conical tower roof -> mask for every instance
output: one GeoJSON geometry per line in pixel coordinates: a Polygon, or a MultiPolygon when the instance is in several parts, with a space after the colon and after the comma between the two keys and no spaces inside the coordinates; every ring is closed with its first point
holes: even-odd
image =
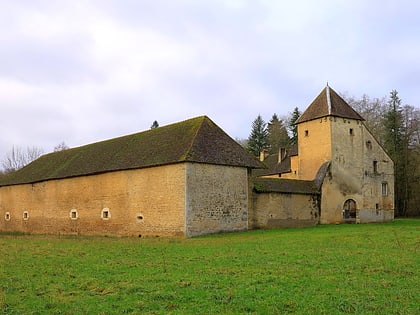
{"type": "Polygon", "coordinates": [[[324,117],[328,116],[332,116],[352,119],[364,121],[363,117],[360,116],[351,106],[347,104],[345,100],[338,95],[334,90],[327,85],[322,91],[314,100],[305,111],[297,121],[296,123],[300,123],[324,117]]]}

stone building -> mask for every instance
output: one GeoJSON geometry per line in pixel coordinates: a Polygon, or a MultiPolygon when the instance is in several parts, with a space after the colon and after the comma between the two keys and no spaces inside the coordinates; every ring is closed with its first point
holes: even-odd
{"type": "Polygon", "coordinates": [[[393,220],[394,189],[393,162],[363,123],[363,118],[348,105],[337,93],[327,86],[310,105],[298,120],[298,146],[288,150],[281,149],[278,154],[260,158],[262,162],[257,161],[206,116],[199,117],[147,131],[45,155],[18,171],[0,180],[0,231],[36,233],[143,236],[177,236],[184,237],[228,231],[240,231],[257,228],[311,226],[321,223],[364,222],[381,222],[393,220]]]}
{"type": "Polygon", "coordinates": [[[251,186],[249,182],[249,168],[260,167],[259,162],[253,158],[238,144],[208,118],[204,116],[139,133],[45,155],[0,182],[0,231],[17,231],[33,233],[50,233],[142,236],[190,236],[227,231],[248,230],[248,195],[251,186]]]}
{"type": "MultiPolygon", "coordinates": [[[[268,170],[255,172],[258,179],[264,178],[268,183],[262,185],[261,193],[280,194],[278,187],[290,187],[290,196],[296,195],[298,190],[293,188],[297,181],[304,181],[306,189],[301,189],[300,194],[304,192],[308,200],[314,200],[315,193],[319,195],[318,214],[314,214],[315,210],[313,204],[308,204],[306,211],[302,213],[300,219],[307,220],[308,226],[319,219],[319,223],[330,223],[353,222],[362,223],[391,221],[394,217],[394,176],[393,161],[363,123],[364,119],[345,102],[333,89],[327,86],[315,99],[297,121],[298,137],[298,144],[288,152],[283,150],[274,156],[267,158],[268,170]]],[[[277,225],[292,224],[295,218],[291,216],[285,216],[285,210],[279,202],[276,207],[271,206],[269,217],[265,217],[260,226],[269,225],[278,216],[277,225]]],[[[283,188],[280,192],[284,194],[287,189],[283,188]]],[[[262,210],[255,208],[257,212],[262,210]]]]}

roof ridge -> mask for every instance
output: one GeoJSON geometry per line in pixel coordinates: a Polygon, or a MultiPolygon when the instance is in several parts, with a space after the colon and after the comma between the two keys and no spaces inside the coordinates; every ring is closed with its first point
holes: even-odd
{"type": "Polygon", "coordinates": [[[191,155],[192,149],[194,145],[197,138],[198,134],[202,127],[204,123],[205,118],[207,118],[207,116],[203,115],[205,116],[200,116],[195,119],[201,119],[200,125],[198,126],[196,131],[192,138],[191,142],[183,157],[185,159],[191,155]]]}

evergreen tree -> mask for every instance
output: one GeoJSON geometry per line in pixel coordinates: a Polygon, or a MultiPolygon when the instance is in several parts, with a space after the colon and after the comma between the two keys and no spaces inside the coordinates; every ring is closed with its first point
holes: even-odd
{"type": "Polygon", "coordinates": [[[277,115],[278,114],[273,114],[271,119],[267,125],[267,130],[268,134],[267,137],[267,141],[268,149],[270,154],[274,154],[278,153],[280,148],[282,147],[286,148],[288,145],[290,140],[286,129],[283,122],[277,115]]]}
{"type": "Polygon", "coordinates": [[[248,141],[247,148],[249,152],[258,157],[260,153],[262,150],[267,148],[267,138],[268,134],[265,121],[262,119],[261,115],[258,115],[256,119],[254,120],[252,124],[252,128],[250,136],[248,137],[248,141]]]}
{"type": "Polygon", "coordinates": [[[394,185],[395,197],[395,204],[396,214],[399,216],[404,215],[406,211],[406,201],[407,197],[405,192],[406,180],[406,153],[404,142],[403,125],[401,101],[396,90],[390,92],[390,98],[388,104],[388,110],[385,114],[384,119],[385,132],[384,139],[384,145],[394,162],[394,169],[395,181],[394,185]]]}
{"type": "Polygon", "coordinates": [[[298,141],[298,135],[296,122],[299,118],[301,116],[301,112],[299,111],[298,107],[295,107],[293,111],[290,119],[288,125],[291,135],[289,143],[291,147],[292,146],[297,145],[298,141]]]}

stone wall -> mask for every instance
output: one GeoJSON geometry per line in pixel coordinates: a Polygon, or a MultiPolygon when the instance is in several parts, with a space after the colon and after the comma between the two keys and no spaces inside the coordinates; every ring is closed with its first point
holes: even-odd
{"type": "Polygon", "coordinates": [[[185,163],[135,170],[119,171],[89,176],[47,181],[31,184],[0,187],[0,231],[17,231],[31,233],[88,234],[103,235],[158,236],[183,236],[185,232],[185,163]]]}
{"type": "Polygon", "coordinates": [[[274,192],[264,193],[257,193],[255,192],[253,196],[254,204],[252,212],[250,214],[250,227],[255,228],[268,228],[291,227],[296,227],[313,226],[319,223],[319,195],[303,194],[295,194],[274,192]]]}
{"type": "Polygon", "coordinates": [[[331,163],[330,170],[325,179],[322,188],[321,223],[333,223],[344,222],[343,213],[343,207],[346,200],[355,200],[358,214],[359,214],[358,222],[378,222],[389,221],[394,212],[394,175],[393,162],[362,122],[350,119],[337,118],[332,121],[332,132],[333,138],[331,163]]]}
{"type": "MultiPolygon", "coordinates": [[[[297,158],[298,164],[297,175],[296,179],[309,180],[313,180],[315,177],[321,165],[325,162],[331,160],[331,120],[335,119],[331,117],[327,117],[305,122],[298,124],[298,133],[299,137],[298,142],[298,150],[299,158],[297,158]]],[[[292,164],[292,175],[286,178],[294,178],[294,171],[296,166],[292,164]]]]}
{"type": "Polygon", "coordinates": [[[191,236],[221,232],[241,231],[248,229],[248,173],[246,168],[224,166],[194,163],[187,163],[186,172],[187,191],[186,196],[186,232],[187,236],[191,236]]]}

